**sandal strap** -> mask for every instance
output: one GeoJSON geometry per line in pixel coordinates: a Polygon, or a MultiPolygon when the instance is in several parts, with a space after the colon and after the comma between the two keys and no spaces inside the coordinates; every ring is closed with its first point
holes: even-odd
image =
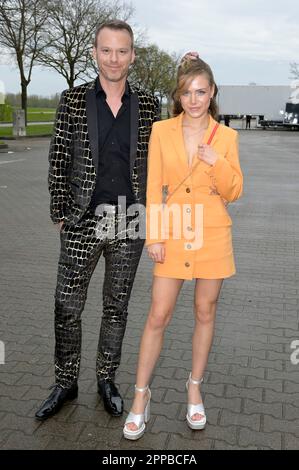
{"type": "Polygon", "coordinates": [[[149,388],[148,384],[146,387],[140,388],[135,385],[135,390],[139,392],[144,392],[148,390],[149,388]]]}
{"type": "Polygon", "coordinates": [[[190,404],[188,404],[188,413],[191,418],[194,414],[200,414],[205,415],[205,411],[203,403],[201,403],[196,405],[190,404]]]}
{"type": "Polygon", "coordinates": [[[128,416],[125,422],[125,426],[130,423],[134,423],[137,426],[138,430],[144,425],[144,414],[135,414],[131,412],[129,412],[128,416]]]}
{"type": "Polygon", "coordinates": [[[204,380],[203,377],[201,379],[197,380],[192,379],[192,376],[190,371],[189,378],[189,382],[193,384],[194,385],[200,385],[203,381],[204,380]]]}

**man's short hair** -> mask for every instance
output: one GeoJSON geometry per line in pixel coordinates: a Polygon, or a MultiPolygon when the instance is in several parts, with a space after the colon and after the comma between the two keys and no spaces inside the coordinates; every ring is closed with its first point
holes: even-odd
{"type": "Polygon", "coordinates": [[[134,46],[134,34],[132,29],[130,25],[124,21],[115,19],[114,20],[110,20],[99,24],[96,30],[95,35],[94,43],[94,47],[97,48],[97,42],[98,36],[100,32],[102,29],[107,28],[114,30],[126,30],[129,34],[131,38],[132,44],[132,50],[134,46]]]}

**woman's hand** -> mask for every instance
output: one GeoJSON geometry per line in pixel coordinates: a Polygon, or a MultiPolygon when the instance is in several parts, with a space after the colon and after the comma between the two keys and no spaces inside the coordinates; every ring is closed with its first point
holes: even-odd
{"type": "Polygon", "coordinates": [[[218,159],[218,155],[217,154],[212,147],[206,144],[203,144],[198,146],[198,158],[211,166],[215,164],[218,159]]]}
{"type": "Polygon", "coordinates": [[[152,244],[147,247],[149,256],[154,262],[159,263],[164,263],[165,257],[165,247],[164,243],[156,243],[152,244]]]}

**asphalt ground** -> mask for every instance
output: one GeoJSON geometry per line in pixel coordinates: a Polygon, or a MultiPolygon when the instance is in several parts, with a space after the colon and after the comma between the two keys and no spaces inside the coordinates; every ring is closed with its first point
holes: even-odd
{"type": "Polygon", "coordinates": [[[299,449],[299,333],[298,329],[299,295],[298,280],[299,234],[299,132],[240,130],[240,158],[245,182],[243,198],[228,207],[233,220],[233,236],[237,274],[224,282],[219,302],[215,336],[202,390],[208,423],[204,431],[191,431],[185,422],[186,406],[185,382],[190,369],[194,282],[185,282],[171,323],[166,333],[164,347],[152,381],[152,417],[143,438],[135,443],[122,438],[122,427],[132,399],[139,342],[150,301],[152,266],[145,252],[140,263],[130,303],[128,324],[124,341],[122,362],[116,379],[125,401],[126,412],[122,418],[111,418],[104,410],[96,389],[95,360],[101,314],[101,289],[103,277],[103,259],[99,263],[91,281],[83,321],[82,360],[78,399],[66,405],[57,415],[42,423],[34,419],[35,410],[49,393],[48,387],[53,383],[54,326],[53,309],[59,246],[59,237],[49,218],[49,198],[47,190],[47,159],[49,139],[29,139],[9,142],[9,153],[0,153],[0,240],[1,244],[0,265],[0,449],[151,449],[155,450],[254,449],[299,449]]]}

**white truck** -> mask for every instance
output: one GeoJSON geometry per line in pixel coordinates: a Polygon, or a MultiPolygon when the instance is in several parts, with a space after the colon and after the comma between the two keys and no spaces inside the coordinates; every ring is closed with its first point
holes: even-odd
{"type": "Polygon", "coordinates": [[[283,122],[285,127],[290,127],[299,130],[299,80],[294,80],[291,86],[292,90],[289,98],[286,104],[283,122]]]}
{"type": "Polygon", "coordinates": [[[253,85],[219,86],[218,100],[219,114],[224,116],[226,115],[244,117],[242,116],[250,115],[257,118],[257,125],[264,128],[269,127],[299,127],[299,81],[293,81],[292,86],[267,86],[253,85]]]}

